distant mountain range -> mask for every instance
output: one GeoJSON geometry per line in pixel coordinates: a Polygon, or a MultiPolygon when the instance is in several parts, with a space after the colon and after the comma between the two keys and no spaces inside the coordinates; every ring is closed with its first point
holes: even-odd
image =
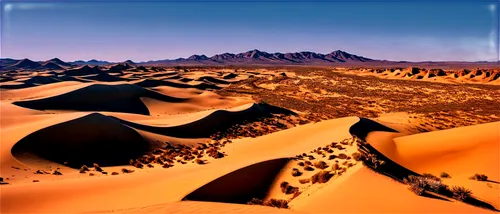
{"type": "Polygon", "coordinates": [[[274,65],[287,65],[302,64],[307,65],[309,64],[314,65],[321,64],[325,65],[330,64],[344,64],[361,63],[377,61],[375,60],[355,55],[339,50],[326,54],[305,51],[301,52],[287,53],[267,53],[256,49],[247,52],[235,54],[229,53],[217,54],[211,57],[207,57],[206,55],[193,55],[187,58],[180,58],[171,60],[167,59],[165,60],[149,61],[140,63],[140,64],[153,65],[240,65],[251,64],[274,65]]]}
{"type": "Polygon", "coordinates": [[[114,62],[102,61],[94,59],[87,61],[80,60],[72,62],[65,62],[57,58],[41,62],[37,62],[26,59],[17,60],[5,58],[0,60],[0,70],[15,70],[19,69],[32,70],[59,70],[77,66],[87,65],[98,66],[112,65],[122,64],[114,69],[119,70],[120,66],[129,67],[138,65],[163,66],[196,66],[211,65],[215,66],[220,65],[299,65],[342,66],[397,66],[401,67],[406,66],[447,67],[493,67],[498,66],[498,62],[416,62],[398,61],[376,60],[348,53],[341,50],[337,50],[330,53],[324,54],[306,51],[289,53],[269,53],[255,49],[239,54],[227,53],[217,54],[208,58],[206,55],[193,55],[187,58],[170,59],[141,62],[134,62],[130,60],[123,62],[114,62]]]}

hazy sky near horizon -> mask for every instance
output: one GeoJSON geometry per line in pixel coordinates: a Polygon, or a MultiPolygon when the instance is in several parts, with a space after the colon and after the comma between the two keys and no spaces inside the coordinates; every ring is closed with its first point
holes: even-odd
{"type": "Polygon", "coordinates": [[[269,2],[227,1],[167,2],[159,1],[136,2],[132,1],[81,1],[65,2],[61,1],[47,2],[2,1],[2,21],[1,58],[45,60],[56,57],[66,61],[95,59],[113,61],[123,61],[129,59],[136,61],[185,58],[193,54],[204,54],[208,56],[228,52],[237,53],[255,49],[270,52],[285,52],[310,51],[325,53],[340,49],[350,53],[376,59],[416,61],[498,61],[499,2],[495,0],[447,1],[402,1],[359,1],[308,2],[278,1],[269,2]]]}

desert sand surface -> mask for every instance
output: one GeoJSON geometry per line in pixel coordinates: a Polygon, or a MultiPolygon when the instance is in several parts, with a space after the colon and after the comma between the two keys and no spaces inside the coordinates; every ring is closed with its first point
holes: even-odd
{"type": "Polygon", "coordinates": [[[249,67],[239,68],[195,67],[153,67],[122,63],[108,66],[60,66],[54,70],[18,70],[2,72],[0,86],[0,207],[2,213],[407,213],[496,213],[500,208],[500,89],[497,72],[488,69],[447,71],[432,69],[367,69],[316,67],[249,67]]]}

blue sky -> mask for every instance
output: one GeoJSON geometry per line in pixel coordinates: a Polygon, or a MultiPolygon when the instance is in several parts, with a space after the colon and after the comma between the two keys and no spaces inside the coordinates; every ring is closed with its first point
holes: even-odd
{"type": "Polygon", "coordinates": [[[111,0],[106,2],[92,1],[64,1],[46,2],[2,1],[2,57],[44,60],[57,57],[66,61],[96,59],[115,61],[133,60],[138,61],[179,58],[197,54],[211,55],[227,52],[243,52],[254,49],[270,52],[312,51],[326,53],[339,49],[355,54],[377,59],[416,61],[489,61],[498,60],[498,1],[403,1],[335,1],[331,2],[263,1],[258,2],[238,1],[212,1],[178,2],[152,1],[144,2],[111,0]]]}

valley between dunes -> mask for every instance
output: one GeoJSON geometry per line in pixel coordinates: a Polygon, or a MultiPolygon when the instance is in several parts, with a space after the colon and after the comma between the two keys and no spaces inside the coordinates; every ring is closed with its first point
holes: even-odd
{"type": "Polygon", "coordinates": [[[361,74],[321,68],[253,68],[245,69],[211,68],[162,68],[137,66],[125,63],[104,67],[83,67],[38,71],[11,71],[2,75],[0,109],[0,203],[1,213],[336,213],[496,213],[500,208],[500,128],[499,113],[500,87],[489,81],[479,84],[463,84],[459,82],[435,83],[429,81],[380,79],[361,74]],[[419,194],[415,194],[410,177],[420,178],[428,182],[419,194]],[[456,187],[465,187],[471,193],[461,198],[457,195],[456,187]],[[430,184],[439,184],[442,189],[436,190],[430,184]],[[488,177],[472,179],[475,174],[488,177]]]}

